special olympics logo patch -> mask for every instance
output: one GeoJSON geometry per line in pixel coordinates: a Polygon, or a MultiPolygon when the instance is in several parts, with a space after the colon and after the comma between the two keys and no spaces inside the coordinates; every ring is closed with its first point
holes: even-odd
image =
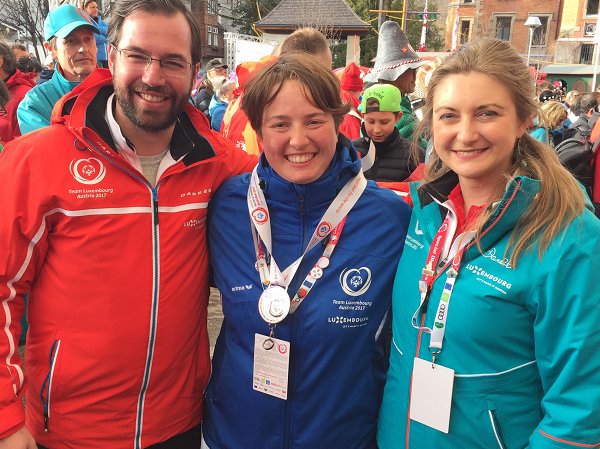
{"type": "Polygon", "coordinates": [[[365,267],[363,267],[356,269],[346,269],[342,271],[339,278],[340,285],[345,294],[351,296],[359,296],[365,293],[369,288],[371,284],[371,272],[369,268],[365,267]]]}
{"type": "Polygon", "coordinates": [[[267,210],[261,207],[259,207],[252,211],[252,216],[255,222],[259,224],[263,224],[267,222],[268,218],[268,214],[267,210]]]}
{"type": "Polygon", "coordinates": [[[103,164],[99,159],[91,157],[86,159],[73,159],[70,164],[69,168],[70,172],[77,182],[87,185],[91,185],[96,184],[102,181],[106,174],[106,170],[103,164]]]}
{"type": "Polygon", "coordinates": [[[331,230],[331,224],[328,222],[322,222],[318,225],[317,229],[317,233],[318,237],[322,238],[326,236],[331,230]]]}

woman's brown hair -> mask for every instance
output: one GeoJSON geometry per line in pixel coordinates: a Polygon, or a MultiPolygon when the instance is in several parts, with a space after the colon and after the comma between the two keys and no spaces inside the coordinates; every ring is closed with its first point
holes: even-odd
{"type": "Polygon", "coordinates": [[[250,81],[245,89],[242,101],[242,107],[248,118],[253,129],[260,135],[264,110],[275,98],[286,81],[293,80],[300,82],[303,86],[302,93],[308,98],[308,93],[312,98],[312,103],[317,107],[325,112],[333,115],[336,130],[341,123],[345,114],[349,111],[349,106],[343,103],[341,99],[339,82],[333,73],[322,65],[315,57],[305,53],[288,53],[278,58],[274,63],[262,71],[250,81]]]}

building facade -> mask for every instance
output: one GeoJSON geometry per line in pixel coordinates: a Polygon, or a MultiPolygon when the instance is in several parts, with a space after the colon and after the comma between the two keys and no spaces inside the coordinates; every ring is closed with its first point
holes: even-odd
{"type": "Polygon", "coordinates": [[[555,63],[578,64],[589,64],[593,63],[594,50],[595,46],[594,41],[597,26],[599,1],[597,0],[563,0],[562,18],[556,44],[556,52],[555,63]]]}
{"type": "Polygon", "coordinates": [[[510,42],[521,54],[526,55],[529,50],[530,29],[524,24],[529,17],[536,16],[540,19],[541,25],[533,31],[530,54],[532,65],[540,66],[554,61],[556,39],[557,39],[562,10],[561,6],[562,0],[461,0],[448,4],[447,12],[445,44],[447,49],[455,49],[467,42],[480,37],[495,37],[510,42]]]}

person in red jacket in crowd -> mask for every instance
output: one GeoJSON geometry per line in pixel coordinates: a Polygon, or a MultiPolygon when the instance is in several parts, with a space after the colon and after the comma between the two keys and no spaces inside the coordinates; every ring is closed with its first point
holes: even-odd
{"type": "Polygon", "coordinates": [[[201,34],[195,19],[181,0],[123,0],[113,4],[109,33],[109,69],[97,69],[55,105],[51,125],[8,143],[0,156],[0,242],[0,375],[0,449],[199,449],[204,390],[210,375],[207,311],[209,284],[206,220],[208,204],[220,185],[231,176],[251,170],[258,160],[234,148],[226,139],[210,129],[206,117],[188,102],[200,54],[201,34]],[[17,351],[25,294],[31,295],[28,307],[29,327],[26,350],[26,373],[17,351]],[[26,410],[21,399],[25,392],[26,410]]]}
{"type": "Polygon", "coordinates": [[[360,103],[360,98],[363,88],[362,70],[354,63],[350,63],[344,70],[341,79],[341,97],[343,102],[350,105],[351,109],[345,116],[340,126],[339,131],[349,139],[352,140],[360,138],[361,117],[358,111],[358,107],[360,103]]]}
{"type": "Polygon", "coordinates": [[[271,64],[276,60],[276,56],[268,55],[257,61],[247,61],[236,66],[236,73],[238,86],[234,91],[234,99],[230,101],[223,117],[222,123],[220,131],[223,136],[232,142],[235,147],[243,150],[252,155],[259,155],[262,151],[261,143],[256,133],[252,128],[247,116],[241,107],[245,87],[251,79],[263,69],[271,64]]]}
{"type": "Polygon", "coordinates": [[[0,143],[5,144],[17,137],[21,135],[18,124],[16,113],[17,107],[25,95],[35,84],[33,77],[29,74],[24,73],[17,69],[17,61],[11,48],[0,41],[0,81],[4,82],[9,92],[10,98],[4,107],[6,113],[0,116],[0,143]]]}

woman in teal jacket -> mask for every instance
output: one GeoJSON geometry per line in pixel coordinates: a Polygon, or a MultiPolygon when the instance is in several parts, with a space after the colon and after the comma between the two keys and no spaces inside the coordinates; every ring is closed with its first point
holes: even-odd
{"type": "Polygon", "coordinates": [[[593,215],[582,189],[562,167],[550,148],[532,139],[525,131],[537,109],[530,75],[520,56],[504,41],[485,39],[471,43],[445,60],[432,76],[425,108],[423,127],[433,137],[434,149],[424,183],[410,186],[414,210],[393,291],[393,338],[390,364],[378,426],[379,449],[515,449],[600,448],[600,291],[596,277],[600,272],[600,223],[593,215]]]}

